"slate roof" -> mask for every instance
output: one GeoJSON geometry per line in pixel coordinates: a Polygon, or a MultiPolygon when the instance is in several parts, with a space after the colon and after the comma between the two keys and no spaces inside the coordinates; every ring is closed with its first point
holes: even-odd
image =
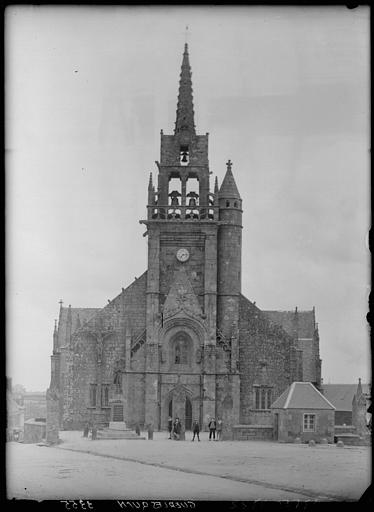
{"type": "Polygon", "coordinates": [[[272,409],[328,409],[332,410],[336,408],[309,382],[293,382],[274,402],[271,406],[272,409]]]}
{"type": "MultiPolygon", "coordinates": [[[[357,389],[357,384],[323,384],[322,388],[324,396],[335,406],[336,410],[341,411],[352,411],[352,404],[353,398],[356,393],[357,389]]],[[[362,389],[363,393],[369,395],[370,393],[370,388],[369,384],[362,384],[362,389]]]]}
{"type": "Polygon", "coordinates": [[[237,186],[232,172],[230,168],[228,168],[225,175],[219,191],[219,196],[225,198],[234,198],[240,199],[240,195],[237,186]]]}
{"type": "Polygon", "coordinates": [[[144,330],[143,324],[145,324],[146,290],[147,276],[147,270],[140,277],[135,279],[130,285],[106,305],[102,308],[84,308],[60,307],[57,335],[58,339],[56,344],[59,348],[67,346],[67,328],[70,312],[71,316],[72,327],[71,332],[72,334],[86,323],[95,320],[96,315],[103,315],[108,312],[108,308],[113,308],[121,304],[124,306],[126,316],[130,319],[135,331],[139,329],[139,323],[144,330]],[[136,292],[139,292],[143,299],[142,304],[137,301],[136,292]]]}
{"type": "MultiPolygon", "coordinates": [[[[315,321],[315,314],[313,309],[309,311],[297,311],[298,333],[298,338],[313,338],[316,326],[315,321]]],[[[295,326],[295,311],[264,311],[263,311],[272,323],[279,325],[290,335],[293,335],[295,326]]]]}

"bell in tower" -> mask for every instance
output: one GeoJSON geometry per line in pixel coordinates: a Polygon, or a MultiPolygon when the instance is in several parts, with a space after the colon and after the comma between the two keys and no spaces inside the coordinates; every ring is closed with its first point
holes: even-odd
{"type": "Polygon", "coordinates": [[[196,192],[192,191],[187,194],[187,197],[191,198],[189,200],[188,206],[192,207],[196,207],[197,205],[196,198],[198,198],[198,194],[196,192]]]}
{"type": "Polygon", "coordinates": [[[182,196],[181,195],[178,191],[174,190],[169,195],[171,198],[171,206],[179,206],[179,201],[178,197],[182,196]]]}
{"type": "Polygon", "coordinates": [[[188,165],[189,163],[189,151],[188,146],[184,145],[180,147],[180,164],[184,166],[188,165]]]}

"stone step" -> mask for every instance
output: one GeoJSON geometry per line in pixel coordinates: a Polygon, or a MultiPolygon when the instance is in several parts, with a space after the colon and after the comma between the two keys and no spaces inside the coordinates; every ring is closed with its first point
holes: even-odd
{"type": "Polygon", "coordinates": [[[131,431],[117,430],[103,429],[105,430],[98,431],[97,434],[97,439],[130,439],[132,440],[145,439],[145,437],[138,436],[135,432],[131,431]]]}

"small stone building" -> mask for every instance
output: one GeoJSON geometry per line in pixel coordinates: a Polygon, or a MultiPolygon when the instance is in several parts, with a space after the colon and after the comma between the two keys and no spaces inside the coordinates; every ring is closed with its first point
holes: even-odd
{"type": "Polygon", "coordinates": [[[25,444],[36,443],[40,442],[46,438],[46,418],[33,418],[25,421],[24,426],[24,436],[23,441],[25,444]]]}
{"type": "Polygon", "coordinates": [[[271,406],[274,430],[274,439],[283,442],[294,442],[296,438],[300,438],[302,442],[308,442],[312,440],[319,442],[324,439],[331,443],[334,441],[334,419],[335,407],[309,382],[293,382],[280,396],[271,406]]]}

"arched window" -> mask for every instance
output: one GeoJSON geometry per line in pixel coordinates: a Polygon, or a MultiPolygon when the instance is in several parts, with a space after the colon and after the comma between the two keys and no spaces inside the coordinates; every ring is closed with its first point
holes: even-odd
{"type": "Polygon", "coordinates": [[[188,145],[181,145],[180,148],[180,163],[183,167],[184,166],[188,165],[189,161],[189,149],[188,145]]]}
{"type": "Polygon", "coordinates": [[[230,207],[230,202],[228,201],[226,201],[226,207],[230,207]]]}
{"type": "Polygon", "coordinates": [[[178,206],[180,203],[181,191],[182,193],[181,186],[181,182],[180,177],[174,175],[174,176],[170,177],[169,182],[168,191],[168,195],[169,199],[168,204],[174,206],[178,206]]]}
{"type": "Polygon", "coordinates": [[[120,371],[119,370],[115,372],[115,373],[113,382],[115,387],[115,391],[117,394],[121,393],[122,389],[122,375],[120,371]]]}
{"type": "Polygon", "coordinates": [[[181,343],[177,342],[175,348],[175,364],[181,364],[181,349],[180,344],[181,343]]]}
{"type": "Polygon", "coordinates": [[[190,363],[190,358],[191,342],[189,336],[183,332],[179,332],[174,338],[172,345],[172,357],[173,363],[177,365],[182,364],[180,365],[185,365],[190,363]]]}

